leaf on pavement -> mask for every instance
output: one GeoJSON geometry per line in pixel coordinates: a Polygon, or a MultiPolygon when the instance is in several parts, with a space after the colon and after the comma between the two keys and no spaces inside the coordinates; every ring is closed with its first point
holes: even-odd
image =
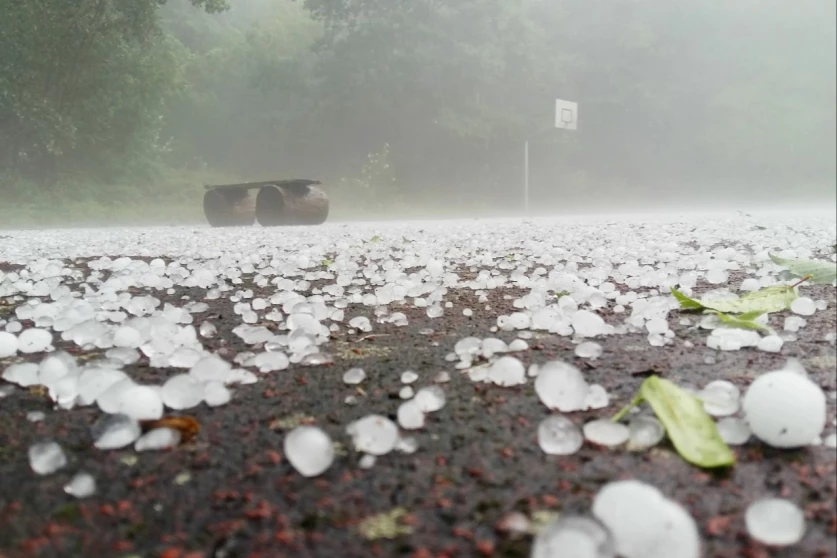
{"type": "Polygon", "coordinates": [[[644,381],[640,388],[640,394],[652,407],[657,417],[665,428],[668,436],[678,453],[687,461],[697,466],[707,468],[724,467],[734,465],[736,457],[720,436],[712,419],[706,412],[700,400],[677,386],[672,382],[652,375],[644,381]]]}
{"type": "Polygon", "coordinates": [[[785,259],[769,254],[772,261],[776,264],[785,267],[794,275],[800,278],[807,277],[809,283],[816,284],[824,284],[831,285],[837,278],[837,262],[831,262],[820,260],[807,260],[785,259]]]}
{"type": "Polygon", "coordinates": [[[734,316],[717,311],[710,311],[717,315],[723,324],[729,327],[735,327],[745,329],[765,331],[772,331],[770,328],[753,320],[764,314],[764,312],[758,311],[742,314],[738,316],[734,316]]]}
{"type": "Polygon", "coordinates": [[[789,285],[774,285],[747,294],[739,298],[710,301],[700,301],[686,296],[675,289],[671,289],[672,294],[680,303],[682,309],[695,309],[712,310],[726,314],[730,313],[737,314],[778,312],[788,309],[793,301],[797,298],[797,293],[795,288],[789,285]]]}

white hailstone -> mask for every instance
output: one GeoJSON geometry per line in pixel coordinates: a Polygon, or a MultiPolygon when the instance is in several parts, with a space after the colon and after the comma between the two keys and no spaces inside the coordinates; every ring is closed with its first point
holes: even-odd
{"type": "Polygon", "coordinates": [[[181,434],[179,430],[167,427],[154,428],[137,439],[134,444],[134,449],[138,452],[162,450],[177,446],[181,440],[181,434]]]}
{"type": "Polygon", "coordinates": [[[750,292],[759,290],[760,286],[758,279],[752,278],[746,278],[741,284],[739,288],[741,291],[745,291],[750,292]]]}
{"type": "Polygon", "coordinates": [[[830,448],[837,448],[837,434],[833,433],[826,436],[823,440],[823,445],[830,448]]]}
{"type": "Polygon", "coordinates": [[[2,378],[7,381],[18,385],[22,387],[27,387],[39,384],[39,366],[35,363],[18,363],[8,366],[3,373],[2,378]]]}
{"type": "Polygon", "coordinates": [[[451,381],[451,377],[449,372],[445,371],[440,371],[436,373],[433,379],[433,383],[447,383],[451,381]]]}
{"type": "Polygon", "coordinates": [[[282,352],[274,351],[269,352],[264,352],[257,355],[251,360],[249,364],[258,368],[259,372],[265,373],[287,369],[290,365],[290,361],[287,355],[282,352]]]}
{"type": "Polygon", "coordinates": [[[91,427],[91,433],[94,439],[94,446],[100,449],[119,449],[127,446],[135,442],[141,436],[141,428],[137,420],[122,414],[107,414],[100,417],[91,427]]]}
{"type": "Polygon", "coordinates": [[[126,378],[112,384],[98,395],[95,401],[102,412],[109,413],[117,413],[122,399],[123,392],[133,388],[136,384],[131,378],[126,378]]]}
{"type": "Polygon", "coordinates": [[[630,434],[629,428],[623,424],[612,421],[608,419],[595,419],[595,420],[585,423],[582,429],[585,438],[589,441],[595,444],[608,447],[614,447],[622,444],[629,440],[630,434]]]}
{"type": "Polygon", "coordinates": [[[781,351],[784,341],[782,338],[776,335],[767,335],[759,340],[757,347],[759,351],[777,353],[781,351]]]}
{"type": "Polygon", "coordinates": [[[0,331],[0,359],[9,357],[15,355],[18,349],[18,339],[14,334],[4,331],[0,331]]]}
{"type": "Polygon", "coordinates": [[[356,451],[363,452],[378,456],[388,454],[395,446],[399,437],[398,426],[386,417],[374,414],[370,414],[365,417],[351,423],[346,427],[346,431],[352,439],[356,451]]]}
{"type": "Polygon", "coordinates": [[[732,415],[739,411],[740,405],[740,391],[735,385],[728,381],[724,380],[715,380],[706,385],[697,395],[702,402],[705,411],[711,416],[720,417],[732,415]]]}
{"type": "Polygon", "coordinates": [[[395,449],[400,453],[409,454],[415,453],[418,448],[418,444],[417,440],[413,437],[400,437],[395,449]]]}
{"type": "Polygon", "coordinates": [[[423,427],[425,423],[425,414],[414,399],[401,404],[397,411],[397,417],[398,423],[403,429],[410,430],[419,429],[423,427]]]}
{"type": "Polygon", "coordinates": [[[505,341],[497,338],[487,338],[482,341],[481,350],[482,356],[488,359],[494,356],[495,354],[508,352],[509,348],[505,341]]]}
{"type": "Polygon", "coordinates": [[[31,411],[27,413],[26,418],[31,422],[39,422],[44,420],[46,416],[44,412],[40,411],[31,411]]]}
{"type": "Polygon", "coordinates": [[[137,420],[156,420],[161,418],[163,414],[163,403],[158,389],[149,386],[133,385],[118,393],[116,412],[127,416],[137,420]]]}
{"type": "Polygon", "coordinates": [[[529,558],[615,558],[615,543],[609,530],[597,519],[579,516],[569,516],[563,515],[557,519],[552,521],[539,530],[535,536],[529,558]]]}
{"type": "Polygon", "coordinates": [[[363,332],[368,332],[372,331],[371,321],[365,316],[358,316],[353,318],[349,322],[349,327],[357,329],[363,332]]]}
{"type": "Polygon", "coordinates": [[[209,381],[204,384],[204,402],[210,407],[217,407],[227,404],[231,399],[232,395],[230,390],[226,387],[224,383],[217,381],[209,381]]]}
{"type": "Polygon", "coordinates": [[[162,398],[165,405],[174,410],[183,410],[192,408],[200,404],[204,398],[204,388],[202,383],[191,376],[187,374],[179,374],[169,378],[162,386],[162,398]]]}
{"type": "Polygon", "coordinates": [[[426,308],[426,314],[429,318],[434,319],[443,316],[444,310],[440,304],[434,304],[426,308]]]}
{"type": "Polygon", "coordinates": [[[531,323],[530,317],[526,314],[521,312],[514,312],[509,317],[509,324],[515,329],[526,329],[530,327],[531,323]]]}
{"type": "Polygon", "coordinates": [[[402,373],[400,377],[401,382],[405,384],[409,384],[413,383],[418,380],[419,376],[416,372],[408,370],[402,373]]]}
{"type": "Polygon", "coordinates": [[[790,308],[792,312],[804,316],[808,316],[813,315],[816,311],[816,305],[813,300],[807,297],[799,297],[792,302],[790,308]]]}
{"type": "Polygon", "coordinates": [[[68,483],[64,485],[63,489],[65,493],[79,499],[85,498],[93,495],[96,491],[96,483],[94,477],[88,473],[80,472],[75,475],[68,483]]]}
{"type": "Polygon", "coordinates": [[[603,349],[601,345],[595,342],[590,341],[586,341],[577,345],[574,352],[577,357],[594,360],[600,357],[603,353],[603,349]]]}
{"type": "Polygon", "coordinates": [[[659,421],[655,417],[647,415],[636,415],[630,419],[628,427],[630,432],[627,449],[631,451],[642,451],[655,446],[662,441],[665,436],[665,429],[659,421]]]}
{"type": "Polygon", "coordinates": [[[722,269],[714,268],[706,272],[705,278],[708,283],[715,284],[719,284],[726,283],[729,278],[729,273],[722,269]]]}
{"type": "Polygon", "coordinates": [[[143,343],[142,334],[136,328],[125,325],[117,328],[113,335],[113,346],[124,348],[139,348],[143,343]]]}
{"type": "Polygon", "coordinates": [[[446,402],[446,396],[444,391],[439,385],[435,385],[422,388],[418,390],[413,400],[419,407],[425,413],[435,412],[443,408],[446,402]]]}
{"type": "Polygon", "coordinates": [[[716,430],[723,441],[729,445],[743,445],[750,439],[752,432],[749,426],[745,420],[735,417],[725,417],[718,421],[716,425],[716,430]]]}
{"type": "Polygon", "coordinates": [[[304,366],[319,366],[331,363],[333,360],[327,355],[323,353],[319,352],[310,353],[303,356],[299,362],[304,366]]]}
{"type": "Polygon", "coordinates": [[[466,337],[457,341],[454,347],[454,353],[461,358],[463,357],[476,355],[480,352],[482,344],[482,340],[475,337],[466,337]]]}
{"type": "Polygon", "coordinates": [[[528,367],[527,372],[527,376],[533,378],[538,376],[539,375],[540,367],[537,363],[533,363],[528,367]]]}
{"type": "Polygon", "coordinates": [[[371,469],[375,464],[377,460],[377,456],[365,454],[358,460],[358,466],[363,469],[371,469]]]}
{"type": "Polygon", "coordinates": [[[523,339],[514,339],[508,346],[508,352],[518,352],[527,350],[529,347],[528,343],[523,339]]]}
{"type": "Polygon", "coordinates": [[[469,308],[465,308],[464,310],[463,308],[462,314],[467,317],[469,317],[473,316],[473,310],[472,310],[469,308]]]}
{"type": "Polygon", "coordinates": [[[784,331],[793,332],[797,332],[808,323],[805,319],[798,316],[789,316],[785,318],[783,326],[784,331]]]}
{"type": "Polygon", "coordinates": [[[402,387],[399,391],[399,398],[404,399],[409,399],[413,397],[415,393],[414,389],[410,385],[402,387]]]}
{"type": "Polygon", "coordinates": [[[191,367],[188,374],[197,380],[204,382],[214,381],[219,382],[226,382],[232,368],[232,364],[215,355],[210,355],[202,358],[191,367]]]}
{"type": "Polygon", "coordinates": [[[785,499],[777,498],[762,498],[749,505],[745,513],[745,522],[748,533],[752,538],[763,544],[773,546],[789,546],[798,543],[803,537],[806,531],[806,524],[803,511],[795,504],[785,499]]]}
{"type": "Polygon", "coordinates": [[[63,468],[68,462],[62,448],[57,442],[51,441],[47,441],[34,444],[28,448],[28,455],[30,466],[35,473],[39,475],[49,475],[63,468]]]}
{"type": "Polygon", "coordinates": [[[584,439],[581,430],[570,420],[564,416],[556,415],[552,415],[541,421],[538,427],[537,432],[538,443],[543,452],[550,455],[570,455],[575,453],[582,447],[584,439]]]}
{"type": "Polygon", "coordinates": [[[667,320],[664,318],[656,317],[650,319],[645,325],[647,331],[651,334],[657,334],[661,335],[666,333],[669,328],[667,320]]]}
{"type": "Polygon", "coordinates": [[[586,310],[579,310],[572,314],[571,321],[571,325],[576,334],[581,337],[593,337],[605,334],[608,330],[607,325],[601,317],[594,313],[586,310]]]}
{"type": "Polygon", "coordinates": [[[104,354],[108,358],[117,361],[123,365],[129,365],[134,364],[140,360],[140,354],[136,349],[130,348],[111,348],[104,354]]]}
{"type": "Polygon", "coordinates": [[[695,521],[681,505],[665,497],[657,488],[637,480],[624,480],[607,483],[595,496],[592,508],[593,514],[608,527],[615,540],[617,554],[625,558],[697,558],[702,555],[700,535],[695,521]]]}
{"type": "Polygon", "coordinates": [[[590,384],[584,405],[586,409],[599,409],[606,408],[609,404],[609,395],[603,386],[596,384],[590,384]]]}
{"type": "Polygon", "coordinates": [[[549,361],[540,367],[535,384],[535,389],[542,403],[550,409],[556,409],[562,412],[585,410],[586,406],[585,402],[589,391],[589,386],[578,368],[567,363],[559,361],[549,361]]]}
{"type": "Polygon", "coordinates": [[[226,384],[238,384],[247,385],[256,383],[258,380],[257,376],[251,372],[240,368],[233,368],[227,378],[226,384]]]}
{"type": "Polygon", "coordinates": [[[210,338],[214,337],[217,333],[217,329],[215,325],[207,321],[205,321],[200,324],[199,328],[199,332],[202,337],[206,338],[210,338]]]}
{"type": "Polygon", "coordinates": [[[492,364],[487,376],[495,385],[506,387],[520,385],[526,382],[525,368],[522,362],[517,358],[510,356],[505,356],[498,359],[492,364]]]}
{"type": "Polygon", "coordinates": [[[348,369],[343,375],[343,382],[348,385],[355,385],[359,384],[366,379],[366,375],[365,371],[361,368],[356,367],[348,369]]]}
{"type": "Polygon", "coordinates": [[[19,352],[26,354],[33,353],[43,352],[51,349],[53,337],[51,333],[45,329],[32,328],[22,331],[17,338],[19,352]]]}
{"type": "Polygon", "coordinates": [[[310,425],[302,425],[291,430],[285,437],[283,446],[285,455],[290,463],[298,473],[306,477],[314,477],[322,474],[331,467],[335,459],[334,445],[330,437],[321,428],[310,425]]]}
{"type": "Polygon", "coordinates": [[[78,395],[78,403],[81,405],[90,405],[97,401],[100,396],[117,383],[127,380],[132,384],[124,371],[94,366],[83,369],[79,377],[77,385],[78,395]]]}
{"type": "Polygon", "coordinates": [[[762,374],[748,388],[743,399],[744,416],[754,435],[764,442],[774,447],[787,448],[807,446],[811,440],[820,435],[826,423],[826,397],[821,388],[806,376],[790,370],[780,370],[762,374]]]}

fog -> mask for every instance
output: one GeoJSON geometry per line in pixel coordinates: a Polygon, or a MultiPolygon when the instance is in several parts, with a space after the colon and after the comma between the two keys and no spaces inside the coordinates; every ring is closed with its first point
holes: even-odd
{"type": "Polygon", "coordinates": [[[835,2],[816,0],[687,1],[683,0],[237,0],[170,0],[159,8],[156,0],[22,3],[2,0],[0,27],[0,216],[5,226],[90,223],[201,222],[203,184],[305,178],[322,181],[335,219],[422,218],[524,214],[524,145],[528,140],[529,214],[811,207],[836,203],[837,145],[835,2]],[[577,130],[556,129],[555,99],[578,102],[577,130]]]}

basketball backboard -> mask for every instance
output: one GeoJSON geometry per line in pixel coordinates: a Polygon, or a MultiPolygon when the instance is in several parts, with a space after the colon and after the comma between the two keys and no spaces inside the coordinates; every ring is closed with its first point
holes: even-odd
{"type": "Polygon", "coordinates": [[[556,99],[555,120],[555,128],[574,130],[577,130],[578,110],[578,103],[559,99],[556,99]]]}

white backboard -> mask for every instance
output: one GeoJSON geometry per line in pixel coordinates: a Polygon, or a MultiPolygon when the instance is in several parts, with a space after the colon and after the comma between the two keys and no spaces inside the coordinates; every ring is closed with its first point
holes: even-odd
{"type": "Polygon", "coordinates": [[[555,112],[555,128],[574,130],[577,130],[578,110],[578,103],[564,100],[556,99],[555,112]]]}

